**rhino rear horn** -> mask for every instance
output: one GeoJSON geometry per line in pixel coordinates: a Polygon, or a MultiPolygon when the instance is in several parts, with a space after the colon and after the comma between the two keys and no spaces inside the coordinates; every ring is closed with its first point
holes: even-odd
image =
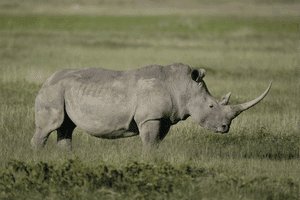
{"type": "Polygon", "coordinates": [[[248,102],[236,105],[232,105],[231,107],[232,113],[234,117],[238,115],[242,112],[252,107],[261,101],[268,93],[272,85],[272,81],[271,81],[268,87],[260,96],[255,99],[248,102]]]}
{"type": "Polygon", "coordinates": [[[231,94],[231,92],[228,93],[222,97],[220,101],[218,102],[222,105],[227,105],[229,102],[231,94]]]}

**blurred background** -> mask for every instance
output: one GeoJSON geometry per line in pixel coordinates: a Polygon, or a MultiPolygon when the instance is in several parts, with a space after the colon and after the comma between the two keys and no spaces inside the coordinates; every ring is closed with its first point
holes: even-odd
{"type": "MultiPolygon", "coordinates": [[[[119,69],[127,69],[155,63],[160,64],[167,64],[175,62],[182,62],[198,67],[204,66],[208,69],[209,77],[220,75],[225,78],[235,74],[237,78],[242,77],[238,73],[243,73],[247,69],[247,77],[251,76],[252,80],[273,79],[275,75],[285,79],[295,73],[296,67],[299,63],[299,28],[300,2],[295,0],[219,0],[189,0],[185,1],[173,0],[162,1],[150,0],[116,0],[112,1],[104,0],[54,0],[50,1],[42,0],[29,0],[25,1],[11,0],[0,0],[0,22],[1,36],[0,41],[1,79],[10,81],[22,78],[30,82],[40,83],[54,71],[61,68],[92,67],[99,67],[119,69]],[[270,73],[270,68],[275,71],[270,73]]],[[[247,81],[243,76],[241,81],[247,81]]]]}

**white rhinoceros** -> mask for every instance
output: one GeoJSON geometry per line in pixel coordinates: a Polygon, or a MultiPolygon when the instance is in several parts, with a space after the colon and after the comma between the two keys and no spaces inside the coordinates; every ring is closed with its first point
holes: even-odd
{"type": "Polygon", "coordinates": [[[213,131],[224,133],[228,132],[232,120],[241,113],[261,101],[267,94],[271,87],[271,83],[264,93],[255,99],[246,103],[235,105],[227,105],[230,97],[230,93],[226,95],[219,101],[210,94],[203,79],[206,70],[200,69],[194,69],[184,64],[172,64],[167,66],[153,65],[138,69],[126,71],[117,71],[95,68],[72,70],[65,70],[54,73],[43,85],[36,98],[35,105],[35,118],[36,130],[31,142],[34,148],[43,147],[51,131],[57,130],[57,143],[71,150],[72,131],[77,126],[96,137],[112,139],[139,135],[145,147],[150,147],[160,142],[167,134],[171,126],[182,120],[186,119],[190,116],[198,124],[213,131]]]}

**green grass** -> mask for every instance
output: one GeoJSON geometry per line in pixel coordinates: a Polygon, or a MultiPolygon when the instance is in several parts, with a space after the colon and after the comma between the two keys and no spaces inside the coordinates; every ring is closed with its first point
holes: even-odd
{"type": "MultiPolygon", "coordinates": [[[[24,31],[29,30],[46,30],[67,31],[71,32],[78,31],[82,32],[91,31],[95,32],[110,31],[115,31],[119,32],[126,31],[126,33],[142,32],[144,33],[148,32],[152,34],[156,32],[168,34],[176,31],[176,34],[187,33],[192,34],[207,33],[216,33],[221,34],[230,31],[234,31],[241,28],[246,27],[255,31],[266,32],[269,34],[280,34],[278,33],[294,34],[299,31],[299,22],[297,17],[275,17],[271,18],[259,17],[248,18],[224,17],[182,16],[170,15],[172,16],[89,16],[71,16],[31,15],[2,15],[0,23],[2,29],[20,30],[24,31]]],[[[143,37],[148,36],[143,34],[143,37]]]]}
{"type": "Polygon", "coordinates": [[[197,168],[187,165],[183,165],[179,167],[175,167],[167,163],[161,162],[155,165],[151,164],[144,164],[135,162],[120,166],[110,166],[102,163],[94,166],[87,165],[77,160],[68,160],[68,162],[52,164],[41,162],[34,165],[30,165],[17,161],[10,162],[7,169],[3,170],[0,181],[1,184],[2,196],[6,198],[24,198],[23,194],[13,194],[16,189],[27,192],[25,198],[38,199],[43,198],[44,195],[51,199],[63,198],[74,199],[122,199],[168,199],[200,199],[209,195],[214,199],[239,198],[249,197],[255,199],[259,198],[270,199],[296,199],[298,195],[299,184],[290,178],[271,178],[267,176],[250,176],[246,174],[239,174],[233,173],[214,167],[208,167],[198,166],[197,168]]]}
{"type": "Polygon", "coordinates": [[[155,10],[160,4],[155,2],[144,5],[133,1],[126,3],[120,0],[124,8],[120,13],[114,11],[121,6],[115,2],[93,2],[85,3],[79,0],[75,2],[83,6],[79,12],[72,10],[73,2],[67,1],[36,2],[32,0],[21,3],[14,1],[0,1],[0,47],[0,199],[40,199],[44,197],[51,199],[73,198],[78,199],[202,199],[299,199],[300,169],[300,121],[299,117],[300,81],[300,67],[299,47],[300,43],[299,16],[292,10],[300,5],[295,1],[284,2],[276,1],[273,7],[266,7],[267,1],[261,3],[251,0],[243,2],[225,0],[220,3],[204,1],[198,2],[191,0],[185,6],[176,1],[174,11],[169,11],[170,2],[163,3],[161,10],[155,10]],[[29,143],[34,131],[34,99],[43,81],[55,71],[64,68],[97,67],[122,70],[135,68],[149,64],[168,64],[174,62],[180,62],[207,69],[205,80],[211,92],[218,97],[230,91],[232,92],[232,103],[242,102],[248,100],[261,93],[267,86],[270,80],[273,80],[273,86],[268,96],[256,107],[244,113],[233,121],[230,132],[225,135],[216,134],[199,127],[189,120],[172,127],[170,132],[157,150],[147,157],[141,156],[142,146],[139,137],[116,140],[105,140],[92,137],[77,128],[74,134],[72,153],[65,153],[56,148],[56,133],[51,135],[45,149],[40,152],[32,151],[29,143]],[[222,13],[197,12],[193,9],[202,9],[213,7],[222,13]],[[225,8],[235,9],[239,4],[241,8],[251,5],[246,13],[225,8]],[[141,15],[130,8],[134,5],[146,12],[141,15]],[[280,13],[270,10],[278,7],[283,8],[280,13]],[[107,13],[101,14],[101,5],[105,7],[107,13]],[[48,5],[49,9],[44,13],[39,11],[48,5]],[[100,7],[88,7],[99,3],[100,7]]]}

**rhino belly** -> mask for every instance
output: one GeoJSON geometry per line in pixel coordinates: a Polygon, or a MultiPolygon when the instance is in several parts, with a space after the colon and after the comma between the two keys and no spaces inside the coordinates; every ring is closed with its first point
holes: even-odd
{"type": "Polygon", "coordinates": [[[136,133],[128,132],[133,118],[134,113],[134,109],[131,102],[124,96],[123,97],[118,97],[82,95],[75,95],[71,92],[65,94],[65,105],[66,111],[71,120],[80,128],[84,130],[90,134],[97,137],[110,138],[128,137],[138,134],[136,133]]]}
{"type": "Polygon", "coordinates": [[[108,133],[97,134],[89,133],[92,135],[96,137],[107,139],[112,139],[123,138],[130,137],[138,135],[138,133],[136,132],[132,132],[128,130],[115,130],[117,131],[113,131],[108,133]]]}

